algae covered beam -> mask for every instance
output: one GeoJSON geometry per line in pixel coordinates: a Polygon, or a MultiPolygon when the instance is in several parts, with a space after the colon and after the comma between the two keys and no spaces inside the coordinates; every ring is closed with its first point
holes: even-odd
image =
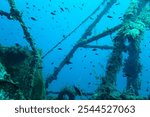
{"type": "MultiPolygon", "coordinates": [[[[32,88],[34,84],[33,80],[34,82],[35,73],[39,63],[39,59],[40,60],[38,52],[35,46],[35,43],[34,43],[29,31],[28,30],[28,29],[24,22],[22,18],[22,15],[16,7],[14,0],[8,0],[8,2],[10,6],[10,16],[14,19],[18,21],[19,21],[20,24],[22,28],[23,32],[25,36],[26,41],[28,42],[33,52],[33,59],[31,63],[30,62],[31,69],[29,75],[30,73],[29,77],[30,81],[29,87],[32,89],[32,88]]],[[[32,92],[32,90],[31,91],[30,89],[29,96],[30,96],[32,92]]]]}
{"type": "MultiPolygon", "coordinates": [[[[57,76],[58,74],[61,70],[70,60],[73,56],[73,55],[78,48],[88,43],[85,43],[86,41],[87,36],[89,36],[91,32],[96,25],[100,20],[104,14],[108,12],[108,11],[111,7],[116,1],[117,0],[109,0],[109,1],[102,12],[100,12],[96,19],[93,21],[91,25],[87,28],[82,36],[77,42],[74,46],[66,56],[64,60],[61,62],[59,66],[55,68],[53,73],[51,74],[49,78],[47,78],[45,85],[48,91],[48,86],[52,81],[57,79],[57,76]]],[[[111,31],[109,29],[109,31],[104,33],[104,34],[101,35],[101,37],[103,37],[109,34],[110,34],[111,31]]],[[[95,38],[91,40],[91,42],[94,41],[95,38]]]]}
{"type": "Polygon", "coordinates": [[[79,42],[79,46],[81,47],[94,41],[96,41],[106,36],[110,35],[122,27],[122,24],[120,24],[118,25],[103,32],[88,39],[81,39],[79,42]]]}
{"type": "Polygon", "coordinates": [[[4,11],[0,10],[0,14],[1,16],[5,16],[6,17],[10,20],[12,19],[10,15],[11,14],[4,11]]]}
{"type": "Polygon", "coordinates": [[[11,8],[10,11],[10,16],[14,19],[18,20],[23,30],[23,32],[25,36],[25,38],[30,45],[33,51],[33,53],[35,57],[35,61],[39,60],[38,59],[38,54],[37,50],[35,46],[35,43],[34,43],[29,31],[28,30],[28,29],[24,22],[22,18],[22,14],[18,11],[15,5],[15,4],[14,0],[8,0],[9,3],[11,8]]]}
{"type": "Polygon", "coordinates": [[[117,0],[109,0],[104,8],[100,13],[101,14],[98,14],[96,19],[94,21],[85,31],[85,32],[82,37],[83,38],[85,39],[92,34],[93,27],[94,28],[97,24],[97,22],[98,24],[101,19],[109,10],[117,0]]]}
{"type": "Polygon", "coordinates": [[[84,37],[84,39],[88,37],[90,34],[91,36],[91,32],[96,25],[101,19],[105,13],[107,13],[112,6],[116,1],[117,0],[103,0],[101,4],[86,18],[74,29],[60,41],[54,46],[49,50],[48,49],[48,53],[47,51],[46,54],[42,56],[42,60],[43,59],[51,52],[57,47],[71,35],[80,27],[90,18],[91,18],[91,16],[95,14],[99,9],[100,11],[100,6],[101,6],[107,2],[107,3],[106,7],[101,11],[103,12],[99,12],[101,13],[97,16],[96,20],[94,20],[94,22],[87,28],[85,32],[82,36],[83,39],[84,37]]]}
{"type": "Polygon", "coordinates": [[[10,14],[12,18],[18,20],[22,28],[26,39],[30,45],[34,53],[35,52],[36,54],[36,48],[32,38],[24,22],[22,18],[22,14],[18,11],[15,5],[15,4],[14,0],[8,0],[9,3],[11,8],[10,10],[10,14]]]}
{"type": "Polygon", "coordinates": [[[97,45],[85,45],[81,47],[86,48],[90,48],[99,49],[112,50],[114,48],[111,46],[105,45],[101,46],[97,45]]]}
{"type": "Polygon", "coordinates": [[[73,55],[78,48],[78,47],[77,43],[70,51],[63,60],[58,67],[55,67],[53,74],[49,75],[51,76],[46,79],[45,87],[48,89],[48,85],[54,80],[57,80],[57,76],[58,74],[65,65],[70,62],[70,60],[73,56],[73,55]]]}
{"type": "Polygon", "coordinates": [[[49,50],[42,56],[42,60],[43,59],[57,47],[64,41],[67,39],[69,38],[67,37],[69,37],[78,29],[86,22],[95,14],[106,1],[107,0],[103,0],[103,1],[92,13],[88,16],[76,27],[68,34],[65,36],[63,36],[65,37],[61,40],[49,50]]]}
{"type": "Polygon", "coordinates": [[[117,26],[98,35],[89,39],[89,41],[87,40],[84,41],[83,39],[79,39],[79,40],[70,51],[63,60],[58,67],[55,68],[53,73],[46,79],[46,83],[45,84],[46,88],[48,88],[48,86],[52,81],[57,79],[57,76],[58,74],[61,70],[68,62],[69,60],[70,62],[70,60],[73,56],[73,55],[78,48],[80,47],[87,46],[85,45],[89,42],[92,42],[106,36],[110,34],[110,31],[112,33],[119,29],[121,26],[121,24],[117,26]]]}

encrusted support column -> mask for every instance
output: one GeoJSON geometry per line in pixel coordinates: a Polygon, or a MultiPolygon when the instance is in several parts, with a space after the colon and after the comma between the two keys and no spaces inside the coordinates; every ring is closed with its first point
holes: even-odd
{"type": "Polygon", "coordinates": [[[140,89],[141,85],[140,86],[141,82],[140,84],[139,74],[141,71],[141,65],[139,61],[140,47],[140,38],[139,40],[135,40],[132,38],[130,38],[128,39],[130,44],[129,43],[128,50],[128,54],[129,54],[127,59],[125,60],[124,73],[127,79],[127,83],[126,90],[129,90],[133,92],[130,92],[136,95],[138,95],[138,90],[140,89]]]}
{"type": "Polygon", "coordinates": [[[108,61],[106,69],[106,73],[104,77],[102,77],[102,81],[101,85],[98,90],[98,96],[97,94],[96,99],[120,99],[119,96],[119,94],[116,89],[116,76],[120,69],[122,65],[122,52],[125,50],[124,41],[123,35],[119,35],[115,37],[114,42],[114,47],[111,55],[108,61]]]}
{"type": "MultiPolygon", "coordinates": [[[[23,20],[22,15],[16,7],[14,0],[8,0],[8,2],[10,6],[10,18],[13,19],[17,20],[20,24],[22,28],[23,32],[25,36],[26,41],[28,42],[33,52],[33,57],[34,55],[32,62],[30,64],[31,69],[29,75],[30,73],[29,80],[30,78],[29,87],[32,89],[33,85],[34,85],[34,81],[35,73],[39,63],[40,59],[40,57],[35,45],[35,44],[29,31],[28,30],[28,29],[23,20]]],[[[31,89],[29,92],[29,98],[32,92],[30,91],[32,91],[31,89]]]]}
{"type": "Polygon", "coordinates": [[[127,78],[127,90],[133,91],[132,92],[132,94],[137,95],[138,95],[138,91],[140,88],[140,83],[139,74],[141,71],[141,66],[139,61],[140,45],[141,39],[143,38],[143,34],[147,24],[149,27],[149,21],[150,20],[146,19],[150,17],[148,12],[150,11],[146,10],[142,10],[146,7],[148,1],[143,2],[139,0],[132,0],[128,9],[124,16],[124,20],[123,21],[122,26],[119,31],[117,35],[114,39],[114,48],[112,52],[111,56],[108,61],[106,69],[106,73],[104,77],[102,79],[102,83],[99,88],[98,91],[98,95],[97,93],[96,99],[121,99],[121,98],[118,92],[117,94],[116,87],[116,76],[122,64],[122,52],[128,52],[129,55],[125,62],[124,67],[124,72],[127,78]],[[129,42],[129,45],[125,45],[126,40],[127,41],[129,42]]]}
{"type": "Polygon", "coordinates": [[[141,50],[140,49],[140,44],[143,38],[144,38],[144,34],[146,27],[149,27],[150,23],[150,9],[147,3],[148,3],[148,1],[142,2],[143,1],[139,1],[139,8],[141,9],[136,11],[140,11],[142,12],[138,12],[138,16],[133,20],[130,20],[128,23],[128,28],[126,24],[126,27],[125,36],[128,40],[129,44],[127,47],[128,52],[129,56],[128,57],[125,61],[124,68],[124,73],[127,78],[127,84],[126,88],[127,92],[128,92],[137,96],[140,94],[138,92],[141,87],[141,80],[139,76],[140,72],[141,74],[142,65],[140,63],[140,57],[139,55],[141,50]]]}

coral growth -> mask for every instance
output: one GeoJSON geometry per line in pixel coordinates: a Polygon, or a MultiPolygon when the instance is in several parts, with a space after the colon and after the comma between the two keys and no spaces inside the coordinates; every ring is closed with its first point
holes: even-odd
{"type": "Polygon", "coordinates": [[[142,33],[143,35],[143,33],[145,29],[145,25],[142,21],[138,20],[134,22],[132,21],[130,21],[124,25],[124,29],[125,29],[123,32],[125,37],[130,37],[130,35],[133,39],[137,39],[142,33]]]}
{"type": "MultiPolygon", "coordinates": [[[[16,46],[10,47],[6,47],[0,46],[0,61],[1,59],[0,68],[0,91],[4,94],[5,91],[7,95],[8,96],[4,98],[7,99],[7,98],[12,99],[44,99],[45,95],[44,84],[42,77],[42,74],[41,69],[35,69],[35,75],[31,77],[35,78],[34,79],[34,83],[32,84],[32,88],[30,88],[31,82],[30,78],[32,74],[30,74],[30,70],[32,70],[31,64],[33,59],[33,57],[32,53],[28,48],[19,46],[18,45],[16,46]],[[31,94],[29,93],[30,91],[31,93],[31,94]]],[[[39,64],[40,66],[40,63],[39,64]]]]}

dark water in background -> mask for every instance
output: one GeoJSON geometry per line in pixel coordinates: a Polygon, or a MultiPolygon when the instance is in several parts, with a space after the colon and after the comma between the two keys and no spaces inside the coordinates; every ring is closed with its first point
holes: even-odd
{"type": "MultiPolygon", "coordinates": [[[[41,48],[43,53],[44,54],[64,37],[63,36],[69,33],[87,17],[101,2],[101,0],[50,0],[32,0],[15,0],[18,10],[23,13],[23,19],[26,24],[29,28],[29,30],[38,48],[41,48]],[[54,15],[50,13],[56,11],[54,15]],[[34,21],[31,17],[35,17],[34,21]]],[[[49,88],[51,92],[52,91],[60,91],[64,86],[69,85],[75,85],[81,88],[82,91],[87,92],[94,92],[97,87],[100,84],[101,80],[94,77],[97,76],[105,76],[105,71],[106,63],[111,52],[111,50],[101,50],[93,51],[90,49],[79,48],[76,52],[71,60],[72,64],[65,66],[60,72],[56,81],[53,81],[49,88]]],[[[87,27],[91,24],[92,19],[89,20],[76,31],[65,41],[60,45],[43,60],[43,78],[45,79],[53,72],[54,68],[58,66],[65,56],[84,32],[87,27]],[[63,50],[58,50],[59,47],[63,50]]],[[[8,20],[4,17],[0,17],[0,44],[10,46],[18,43],[21,45],[28,46],[27,41],[22,37],[24,36],[21,27],[17,21],[12,21],[8,20]]],[[[109,12],[105,15],[92,32],[92,36],[97,34],[122,22],[118,17],[122,17],[129,4],[130,0],[118,0],[119,5],[114,5],[109,12]],[[112,18],[108,18],[107,15],[114,17],[112,18]]],[[[146,95],[150,93],[147,89],[149,89],[150,85],[150,49],[149,43],[150,33],[147,31],[141,45],[141,52],[140,57],[142,65],[142,74],[141,72],[142,87],[140,91],[140,95],[146,95]]],[[[124,90],[126,82],[126,78],[122,76],[122,69],[118,74],[118,79],[117,86],[120,91],[124,90]]],[[[105,38],[91,44],[98,45],[112,45],[112,41],[109,35],[105,38]]],[[[0,10],[9,11],[10,8],[6,0],[0,0],[0,10]]],[[[94,19],[97,14],[93,16],[94,19]]],[[[115,34],[111,35],[115,37],[115,34]]],[[[124,59],[126,56],[124,54],[124,59]]]]}

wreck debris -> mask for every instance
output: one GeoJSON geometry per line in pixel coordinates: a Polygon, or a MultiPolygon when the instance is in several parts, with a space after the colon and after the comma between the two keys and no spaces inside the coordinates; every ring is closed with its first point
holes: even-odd
{"type": "MultiPolygon", "coordinates": [[[[28,66],[30,66],[28,74],[29,74],[28,78],[29,82],[28,80],[28,85],[27,85],[29,89],[28,92],[29,93],[25,95],[26,99],[31,99],[32,93],[33,88],[35,84],[34,85],[35,78],[34,80],[37,70],[37,68],[40,62],[40,57],[39,52],[36,48],[32,38],[23,20],[22,19],[22,15],[17,9],[15,5],[15,4],[14,0],[8,0],[8,2],[11,8],[10,11],[10,13],[7,13],[2,11],[1,10],[0,15],[4,15],[5,16],[9,19],[11,20],[15,20],[19,21],[20,24],[23,30],[25,37],[25,38],[30,45],[30,46],[32,50],[33,51],[31,55],[33,55],[32,61],[30,61],[30,65],[28,66]]],[[[18,48],[16,49],[19,49],[15,51],[17,51],[20,49],[18,48]]],[[[16,54],[20,55],[17,53],[16,53],[16,54]]],[[[21,59],[20,57],[19,59],[21,59]]]]}
{"type": "Polygon", "coordinates": [[[29,74],[31,69],[30,66],[30,64],[34,58],[34,57],[31,50],[30,50],[25,47],[21,47],[16,46],[10,47],[6,47],[0,46],[0,69],[0,92],[3,92],[4,96],[6,96],[5,99],[44,99],[45,95],[44,90],[45,90],[43,81],[42,77],[42,73],[40,69],[36,69],[35,74],[33,80],[34,83],[32,87],[30,87],[31,83],[30,78],[30,74],[29,74]],[[31,93],[31,94],[29,93],[30,91],[31,93]]]}
{"type": "MultiPolygon", "coordinates": [[[[34,43],[32,38],[28,30],[28,29],[25,24],[22,18],[22,14],[18,11],[15,5],[15,4],[14,0],[8,0],[8,2],[11,8],[10,11],[10,16],[14,19],[18,21],[19,21],[20,24],[23,30],[25,37],[25,38],[30,45],[30,46],[32,49],[34,58],[30,65],[31,69],[29,75],[30,73],[30,82],[31,82],[29,87],[31,87],[35,84],[32,84],[35,82],[33,82],[34,80],[34,76],[36,71],[37,65],[38,67],[39,58],[39,54],[35,46],[35,43],[34,43]]],[[[31,92],[28,93],[31,95],[31,92]]]]}

